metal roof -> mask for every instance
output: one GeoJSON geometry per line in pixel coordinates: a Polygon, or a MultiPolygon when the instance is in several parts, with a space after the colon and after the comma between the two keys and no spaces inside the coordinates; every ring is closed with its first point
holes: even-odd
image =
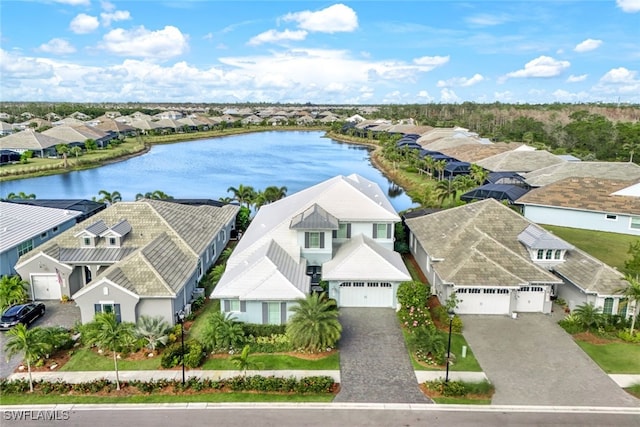
{"type": "Polygon", "coordinates": [[[513,203],[529,191],[530,190],[517,185],[505,184],[486,184],[476,188],[460,196],[460,199],[466,202],[485,199],[507,200],[513,203]]]}
{"type": "Polygon", "coordinates": [[[310,208],[292,218],[290,228],[298,230],[337,230],[339,227],[339,223],[337,218],[330,214],[317,204],[313,204],[310,208]]]}
{"type": "Polygon", "coordinates": [[[560,249],[569,250],[574,248],[573,246],[544,230],[532,224],[531,224],[517,236],[519,241],[532,249],[560,249]]]}

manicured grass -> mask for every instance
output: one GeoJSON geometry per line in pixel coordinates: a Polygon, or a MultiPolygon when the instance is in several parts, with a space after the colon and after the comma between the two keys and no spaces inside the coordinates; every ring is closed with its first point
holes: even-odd
{"type": "Polygon", "coordinates": [[[576,340],[577,344],[608,374],[640,374],[640,344],[627,343],[621,342],[614,342],[606,344],[593,344],[578,340],[576,340]]]}
{"type": "MultiPolygon", "coordinates": [[[[287,355],[259,354],[252,354],[249,359],[256,365],[256,369],[269,370],[340,370],[339,359],[339,353],[334,353],[329,356],[316,360],[309,360],[287,355]]],[[[210,358],[203,365],[202,369],[211,370],[236,370],[237,368],[231,361],[229,357],[223,359],[219,358],[210,358]]]]}
{"type": "Polygon", "coordinates": [[[640,383],[624,389],[626,390],[626,391],[631,394],[640,399],[640,383]]]}
{"type": "Polygon", "coordinates": [[[628,252],[630,244],[638,240],[638,236],[633,236],[621,234],[586,230],[548,225],[541,225],[546,229],[553,232],[554,234],[593,256],[605,263],[623,272],[625,260],[630,258],[628,252]]]}
{"type": "MultiPolygon", "coordinates": [[[[460,371],[481,372],[482,369],[470,348],[463,335],[452,333],[451,348],[451,352],[456,356],[456,360],[450,367],[450,371],[460,371]],[[467,350],[466,357],[462,359],[462,346],[467,346],[467,350]]],[[[427,367],[417,362],[411,354],[412,363],[414,370],[444,370],[445,366],[437,366],[427,367]]],[[[440,332],[447,340],[449,334],[442,331],[440,332]]]]}
{"type": "Polygon", "coordinates": [[[202,335],[204,331],[207,319],[211,313],[216,312],[220,310],[220,300],[211,300],[207,299],[202,309],[198,314],[195,319],[193,323],[190,327],[188,331],[188,335],[189,339],[194,339],[198,341],[202,341],[202,335]]]}
{"type": "MultiPolygon", "coordinates": [[[[111,352],[107,352],[102,356],[88,349],[78,349],[73,355],[68,362],[63,365],[59,370],[64,371],[111,371],[115,369],[111,352]]],[[[156,370],[161,369],[160,364],[160,356],[156,355],[155,357],[142,360],[125,360],[127,359],[118,360],[118,370],[156,370]]]]}
{"type": "Polygon", "coordinates": [[[442,404],[453,404],[476,405],[491,405],[491,399],[474,399],[468,398],[446,397],[437,397],[432,399],[435,403],[442,404]]]}
{"type": "Polygon", "coordinates": [[[332,394],[268,394],[246,393],[228,393],[221,392],[217,393],[179,394],[162,394],[119,396],[80,396],[51,394],[43,395],[25,393],[21,394],[3,394],[2,399],[2,405],[24,405],[47,404],[103,404],[126,403],[170,403],[193,402],[330,402],[336,397],[332,394]]]}
{"type": "Polygon", "coordinates": [[[416,281],[423,282],[423,275],[418,269],[413,262],[412,262],[405,256],[403,256],[403,259],[404,263],[408,270],[412,278],[412,280],[416,281]]]}

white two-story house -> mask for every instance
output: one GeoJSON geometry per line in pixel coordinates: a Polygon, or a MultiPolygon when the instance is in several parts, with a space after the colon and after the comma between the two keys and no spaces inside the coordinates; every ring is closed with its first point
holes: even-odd
{"type": "Polygon", "coordinates": [[[221,300],[221,311],[233,314],[238,320],[252,323],[273,324],[285,324],[296,299],[303,298],[318,287],[320,280],[326,282],[329,295],[342,307],[396,307],[396,292],[399,284],[411,278],[399,254],[393,251],[394,241],[394,226],[400,218],[378,185],[354,173],[349,176],[337,176],[275,202],[261,207],[227,263],[227,269],[210,297],[221,300]]]}

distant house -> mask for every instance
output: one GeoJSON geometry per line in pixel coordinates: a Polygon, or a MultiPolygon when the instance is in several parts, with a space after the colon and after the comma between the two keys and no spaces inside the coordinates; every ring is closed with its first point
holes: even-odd
{"type": "Polygon", "coordinates": [[[348,176],[336,176],[278,201],[261,207],[227,262],[227,269],[210,297],[221,300],[221,311],[231,313],[240,321],[265,324],[286,324],[297,298],[303,298],[319,287],[320,280],[326,281],[329,295],[342,307],[397,307],[396,293],[399,283],[410,280],[410,276],[399,254],[393,251],[394,237],[394,226],[400,219],[378,185],[355,174],[348,176]]]}
{"type": "Polygon", "coordinates": [[[8,123],[1,121],[0,122],[0,136],[4,136],[9,135],[15,132],[15,130],[14,126],[8,123]]]}
{"type": "Polygon", "coordinates": [[[14,268],[22,278],[30,283],[33,297],[38,300],[57,299],[68,294],[80,308],[82,323],[90,322],[98,312],[114,312],[119,320],[135,322],[141,315],[161,316],[172,325],[175,321],[175,312],[189,308],[199,282],[207,270],[216,260],[228,242],[239,207],[230,204],[222,207],[206,206],[192,206],[157,200],[115,203],[86,221],[76,225],[38,248],[22,256],[14,268]]]}
{"type": "Polygon", "coordinates": [[[88,126],[83,124],[79,126],[60,125],[46,130],[42,133],[48,136],[54,137],[65,142],[62,143],[72,146],[79,146],[84,148],[86,141],[90,139],[94,140],[99,148],[105,148],[111,140],[115,138],[115,135],[101,130],[95,127],[88,126]]]}
{"type": "Polygon", "coordinates": [[[581,304],[590,302],[603,309],[604,313],[626,315],[630,312],[622,292],[627,285],[621,273],[560,239],[492,198],[419,217],[407,218],[405,222],[410,231],[409,248],[429,281],[432,293],[443,303],[455,293],[459,301],[456,312],[463,314],[484,314],[507,315],[519,312],[549,313],[552,307],[551,300],[556,297],[564,298],[572,309],[581,304]]]}
{"type": "Polygon", "coordinates": [[[83,199],[12,199],[5,202],[18,204],[53,208],[62,210],[79,211],[81,214],[75,217],[76,222],[81,222],[101,211],[107,207],[106,203],[83,199]]]}
{"type": "Polygon", "coordinates": [[[557,164],[568,163],[567,161],[544,150],[525,150],[518,149],[499,153],[475,162],[478,165],[491,172],[510,172],[525,173],[533,171],[557,164]]]}
{"type": "Polygon", "coordinates": [[[524,216],[537,223],[592,230],[635,235],[640,235],[640,180],[633,181],[592,178],[566,178],[554,183],[533,190],[517,200],[517,204],[522,206],[524,216]]]}
{"type": "Polygon", "coordinates": [[[67,142],[58,138],[40,133],[32,129],[28,129],[0,138],[0,149],[13,151],[20,154],[26,151],[32,151],[35,157],[39,157],[43,158],[53,156],[57,156],[56,145],[65,143],[67,142]]]}
{"type": "Polygon", "coordinates": [[[631,181],[640,180],[640,166],[634,163],[628,162],[613,162],[591,161],[576,162],[572,161],[565,161],[559,163],[529,172],[522,175],[529,186],[534,187],[542,187],[567,178],[595,178],[609,180],[614,180],[631,181]]]}
{"type": "Polygon", "coordinates": [[[14,267],[20,257],[63,232],[76,224],[76,218],[82,215],[80,211],[28,205],[1,201],[0,206],[0,275],[12,275],[16,274],[14,267]]]}

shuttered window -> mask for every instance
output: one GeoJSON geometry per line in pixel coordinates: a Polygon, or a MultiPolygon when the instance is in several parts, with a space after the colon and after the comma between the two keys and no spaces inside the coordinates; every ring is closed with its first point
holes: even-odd
{"type": "Polygon", "coordinates": [[[373,224],[372,237],[375,239],[390,239],[391,237],[392,225],[390,224],[373,224]]]}
{"type": "Polygon", "coordinates": [[[322,249],[325,247],[324,234],[323,232],[305,232],[305,248],[310,249],[322,249]]]}

